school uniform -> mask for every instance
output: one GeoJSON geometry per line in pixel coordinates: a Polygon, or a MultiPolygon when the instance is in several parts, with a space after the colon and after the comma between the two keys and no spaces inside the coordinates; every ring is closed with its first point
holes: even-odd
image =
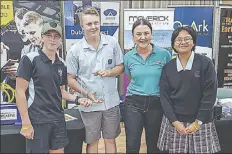
{"type": "Polygon", "coordinates": [[[157,145],[160,150],[166,150],[172,153],[214,153],[220,151],[220,146],[212,115],[213,111],[213,106],[216,100],[217,86],[217,78],[215,70],[212,61],[208,58],[204,56],[192,52],[185,69],[183,69],[179,60],[178,56],[165,65],[161,75],[160,86],[160,94],[161,104],[164,111],[164,116],[162,120],[158,143],[157,145]],[[198,131],[193,134],[184,135],[180,135],[172,124],[175,121],[179,121],[183,123],[186,127],[196,120],[196,119],[202,121],[203,123],[198,131]]]}
{"type": "Polygon", "coordinates": [[[23,78],[23,79],[28,81],[29,84],[26,93],[28,112],[30,120],[33,126],[34,132],[34,139],[26,139],[26,153],[48,153],[50,149],[53,150],[64,148],[69,142],[67,134],[64,113],[62,106],[62,95],[60,87],[67,84],[67,71],[66,66],[63,60],[57,54],[55,60],[53,63],[41,49],[39,49],[38,52],[30,52],[22,57],[18,68],[17,77],[23,78]]]}
{"type": "Polygon", "coordinates": [[[102,70],[108,70],[112,69],[116,66],[123,64],[123,54],[121,50],[117,40],[112,36],[100,34],[101,39],[98,48],[94,49],[87,41],[84,37],[73,45],[67,53],[66,59],[67,65],[67,73],[78,76],[78,82],[83,88],[92,93],[96,93],[96,97],[105,100],[101,103],[95,103],[88,107],[89,108],[81,106],[79,108],[82,119],[85,126],[86,134],[86,138],[85,142],[88,144],[100,139],[102,134],[104,139],[115,139],[121,132],[120,125],[120,121],[121,117],[119,108],[120,100],[116,84],[116,77],[102,77],[94,75],[93,73],[102,70]]]}

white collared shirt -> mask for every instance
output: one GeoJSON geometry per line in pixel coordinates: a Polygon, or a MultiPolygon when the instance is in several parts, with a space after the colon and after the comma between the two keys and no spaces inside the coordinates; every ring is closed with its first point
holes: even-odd
{"type": "Polygon", "coordinates": [[[90,107],[84,107],[80,106],[79,110],[86,112],[105,110],[107,110],[115,106],[119,105],[120,101],[116,83],[116,77],[107,77],[101,78],[103,77],[95,76],[93,73],[100,70],[105,70],[114,68],[115,66],[123,63],[123,54],[120,48],[118,41],[113,36],[105,35],[101,34],[101,40],[99,46],[97,50],[90,46],[84,37],[72,46],[70,50],[67,53],[66,59],[67,67],[67,72],[74,75],[78,76],[78,79],[81,86],[89,92],[96,92],[96,98],[104,96],[105,103],[94,104],[90,107]]]}
{"type": "Polygon", "coordinates": [[[187,63],[186,67],[184,68],[186,69],[183,69],[182,65],[178,56],[176,57],[176,61],[177,71],[179,72],[183,70],[187,70],[191,70],[192,68],[194,58],[194,54],[196,54],[192,51],[187,63]]]}

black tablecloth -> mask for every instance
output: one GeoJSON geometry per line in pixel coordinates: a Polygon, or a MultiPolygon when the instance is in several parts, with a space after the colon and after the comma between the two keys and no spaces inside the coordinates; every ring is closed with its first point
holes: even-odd
{"type": "Polygon", "coordinates": [[[82,153],[82,148],[83,142],[85,139],[85,130],[84,125],[81,118],[79,111],[75,109],[68,109],[70,110],[65,110],[65,114],[66,113],[70,115],[77,118],[77,119],[72,121],[68,121],[66,124],[67,130],[67,134],[69,139],[69,143],[65,148],[65,153],[82,153]]]}
{"type": "Polygon", "coordinates": [[[232,118],[228,118],[226,119],[216,120],[215,123],[218,136],[222,151],[219,153],[232,153],[232,118]]]}
{"type": "MultiPolygon", "coordinates": [[[[84,125],[81,119],[79,111],[76,109],[73,109],[69,110],[65,110],[65,113],[67,113],[72,116],[78,118],[72,121],[68,121],[66,124],[67,128],[67,132],[69,140],[69,143],[67,147],[65,147],[65,153],[81,153],[82,151],[82,145],[85,138],[85,132],[84,125]]],[[[20,130],[21,126],[11,125],[1,125],[1,153],[24,153],[26,152],[26,148],[25,139],[21,134],[20,136],[20,130]]]]}
{"type": "MultiPolygon", "coordinates": [[[[25,153],[25,138],[21,135],[19,134],[21,126],[9,125],[1,125],[1,153],[25,153]]],[[[65,110],[65,113],[67,113],[77,118],[76,120],[67,122],[67,127],[69,140],[70,140],[69,144],[65,149],[65,153],[81,153],[82,146],[85,136],[85,131],[84,126],[79,113],[77,110],[65,110]]],[[[216,120],[215,123],[216,127],[219,138],[220,144],[222,149],[221,153],[232,153],[232,118],[228,118],[230,119],[226,119],[216,120]]]]}

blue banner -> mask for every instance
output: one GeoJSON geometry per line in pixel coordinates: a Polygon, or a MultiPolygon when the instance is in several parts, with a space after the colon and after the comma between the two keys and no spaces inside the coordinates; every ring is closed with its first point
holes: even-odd
{"type": "Polygon", "coordinates": [[[84,31],[82,29],[80,23],[80,14],[83,10],[86,7],[91,6],[95,7],[98,12],[100,16],[101,21],[100,26],[101,33],[108,35],[115,36],[118,40],[119,26],[119,3],[117,2],[94,2],[91,0],[78,0],[76,1],[64,1],[64,24],[65,28],[66,44],[66,50],[68,51],[71,46],[79,39],[83,38],[84,31]]]}
{"type": "Polygon", "coordinates": [[[180,26],[184,26],[188,25],[192,27],[196,30],[197,34],[196,53],[199,53],[207,56],[212,59],[212,44],[213,24],[213,7],[175,7],[174,18],[174,23],[173,27],[174,29],[180,26]]]}
{"type": "MultiPolygon", "coordinates": [[[[65,26],[65,31],[66,39],[81,39],[83,36],[84,32],[81,27],[82,26],[65,26]]],[[[101,26],[100,29],[101,33],[108,35],[109,35],[113,36],[117,30],[118,28],[118,26],[101,26]]]]}

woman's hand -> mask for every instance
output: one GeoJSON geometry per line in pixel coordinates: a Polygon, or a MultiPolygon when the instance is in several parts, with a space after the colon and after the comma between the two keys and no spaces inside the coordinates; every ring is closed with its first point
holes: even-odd
{"type": "Polygon", "coordinates": [[[185,126],[183,125],[184,124],[179,121],[176,121],[172,123],[173,125],[180,134],[183,135],[187,134],[185,126]]]}
{"type": "Polygon", "coordinates": [[[187,134],[192,134],[198,131],[199,129],[199,125],[195,122],[193,122],[193,123],[189,125],[186,129],[187,134]]]}

